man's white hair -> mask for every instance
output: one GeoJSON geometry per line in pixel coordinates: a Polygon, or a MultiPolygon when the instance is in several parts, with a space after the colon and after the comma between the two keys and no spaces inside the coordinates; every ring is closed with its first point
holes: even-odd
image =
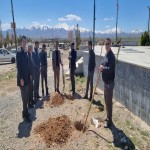
{"type": "Polygon", "coordinates": [[[33,46],[32,45],[28,45],[28,49],[33,49],[33,46]]]}

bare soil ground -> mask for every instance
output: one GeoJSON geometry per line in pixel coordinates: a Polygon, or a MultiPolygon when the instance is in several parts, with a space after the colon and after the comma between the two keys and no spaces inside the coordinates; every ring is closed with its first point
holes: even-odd
{"type": "Polygon", "coordinates": [[[11,63],[5,62],[0,62],[0,75],[1,75],[8,72],[9,71],[13,71],[11,70],[15,69],[16,65],[11,63]]]}
{"type": "MultiPolygon", "coordinates": [[[[85,79],[82,77],[76,77],[76,94],[74,100],[70,100],[65,98],[63,103],[54,107],[45,104],[48,102],[48,98],[45,97],[37,102],[35,108],[29,109],[31,116],[32,122],[30,123],[24,122],[21,117],[22,108],[22,104],[20,92],[19,88],[16,85],[16,70],[14,69],[12,70],[7,68],[7,65],[4,66],[0,66],[0,74],[2,74],[0,77],[0,149],[4,150],[8,149],[23,150],[39,150],[43,149],[56,150],[101,150],[134,149],[143,150],[150,150],[150,127],[143,121],[139,118],[135,116],[130,112],[123,106],[115,100],[113,102],[113,117],[114,125],[109,129],[105,129],[103,126],[103,122],[106,116],[105,105],[103,97],[103,92],[101,91],[96,94],[94,103],[93,103],[87,123],[87,129],[84,133],[79,131],[75,129],[74,123],[78,121],[82,121],[84,122],[90,103],[88,100],[82,99],[85,89],[85,79]],[[99,128],[96,128],[91,122],[91,118],[96,117],[101,120],[99,128]],[[104,111],[97,108],[100,104],[104,105],[104,111]]],[[[48,78],[48,83],[50,94],[54,92],[53,84],[54,86],[53,72],[51,66],[51,62],[49,59],[48,78]]],[[[64,66],[66,72],[68,68],[67,52],[64,52],[64,66]]],[[[65,91],[66,95],[69,95],[70,82],[68,79],[66,82],[66,87],[65,91]]],[[[62,87],[62,76],[61,79],[61,83],[60,87],[62,87]]],[[[41,92],[41,85],[40,87],[40,94],[41,92]]],[[[62,92],[62,89],[59,90],[62,92]]]]}

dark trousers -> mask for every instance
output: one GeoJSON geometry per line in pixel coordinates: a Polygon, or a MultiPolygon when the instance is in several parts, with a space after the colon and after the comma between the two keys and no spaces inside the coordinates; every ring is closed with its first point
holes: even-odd
{"type": "Polygon", "coordinates": [[[104,84],[104,96],[106,107],[107,114],[107,118],[111,123],[112,121],[112,102],[113,92],[114,86],[114,82],[108,84],[104,84]]]}
{"type": "Polygon", "coordinates": [[[90,83],[90,97],[92,97],[93,91],[93,81],[94,71],[89,71],[88,73],[86,85],[86,94],[84,95],[88,95],[89,85],[90,83]]]}
{"type": "Polygon", "coordinates": [[[55,69],[54,70],[54,85],[55,89],[59,90],[59,82],[60,74],[60,70],[61,69],[57,68],[55,69]]]}
{"type": "Polygon", "coordinates": [[[37,98],[39,94],[39,84],[40,76],[40,72],[35,70],[34,75],[34,98],[37,98]]]}
{"type": "Polygon", "coordinates": [[[28,117],[29,113],[28,112],[28,108],[29,94],[29,86],[21,86],[20,89],[21,90],[21,94],[23,105],[23,109],[22,114],[23,118],[26,117],[28,117]]]}
{"type": "Polygon", "coordinates": [[[70,79],[72,87],[72,91],[75,92],[75,76],[74,78],[75,73],[75,69],[70,69],[70,79]]]}
{"type": "Polygon", "coordinates": [[[29,104],[28,102],[29,105],[33,103],[33,80],[31,80],[29,86],[29,104]]]}
{"type": "Polygon", "coordinates": [[[44,92],[44,86],[43,83],[45,79],[45,86],[46,92],[48,88],[47,85],[47,68],[42,68],[41,71],[41,82],[42,88],[42,92],[44,92]]]}

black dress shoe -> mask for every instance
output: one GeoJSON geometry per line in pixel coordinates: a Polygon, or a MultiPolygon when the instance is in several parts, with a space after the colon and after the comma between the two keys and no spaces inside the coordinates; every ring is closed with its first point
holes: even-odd
{"type": "Polygon", "coordinates": [[[31,103],[31,105],[35,105],[36,103],[36,101],[34,99],[31,103]]]}
{"type": "Polygon", "coordinates": [[[110,128],[112,126],[112,122],[111,122],[107,120],[106,119],[104,126],[104,128],[110,128]]]}
{"type": "Polygon", "coordinates": [[[37,98],[41,98],[43,97],[38,95],[37,98]]]}
{"type": "Polygon", "coordinates": [[[75,92],[72,92],[72,96],[75,96],[75,92]]]}
{"type": "Polygon", "coordinates": [[[22,112],[22,118],[29,117],[30,117],[30,113],[29,112],[26,114],[22,112]]]}
{"type": "Polygon", "coordinates": [[[45,95],[49,97],[51,95],[49,93],[45,93],[47,94],[45,95]]]}
{"type": "Polygon", "coordinates": [[[92,97],[90,95],[89,100],[90,101],[92,101],[92,97]]]}
{"type": "Polygon", "coordinates": [[[29,105],[28,107],[30,108],[34,108],[34,105],[30,104],[29,105]]]}
{"type": "Polygon", "coordinates": [[[31,122],[31,119],[28,117],[24,117],[24,121],[31,122]]]}
{"type": "Polygon", "coordinates": [[[57,89],[57,92],[60,93],[59,89],[57,89]]]}
{"type": "Polygon", "coordinates": [[[82,98],[84,99],[88,99],[88,96],[86,95],[82,98]]]}

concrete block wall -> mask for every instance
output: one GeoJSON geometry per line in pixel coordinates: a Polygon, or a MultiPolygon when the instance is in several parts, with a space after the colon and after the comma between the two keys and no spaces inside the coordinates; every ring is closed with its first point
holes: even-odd
{"type": "MultiPolygon", "coordinates": [[[[128,108],[128,110],[129,110],[146,122],[146,123],[150,125],[150,68],[146,68],[133,64],[121,61],[117,61],[119,62],[116,65],[116,74],[115,81],[114,98],[128,108]]],[[[83,52],[83,62],[84,60],[83,67],[85,77],[87,76],[88,60],[88,52],[83,52]]],[[[96,54],[96,66],[94,78],[94,82],[96,82],[96,81],[98,74],[97,70],[100,62],[100,56],[97,56],[96,54]]],[[[102,79],[98,85],[98,89],[99,88],[103,90],[103,84],[102,79]]]]}

